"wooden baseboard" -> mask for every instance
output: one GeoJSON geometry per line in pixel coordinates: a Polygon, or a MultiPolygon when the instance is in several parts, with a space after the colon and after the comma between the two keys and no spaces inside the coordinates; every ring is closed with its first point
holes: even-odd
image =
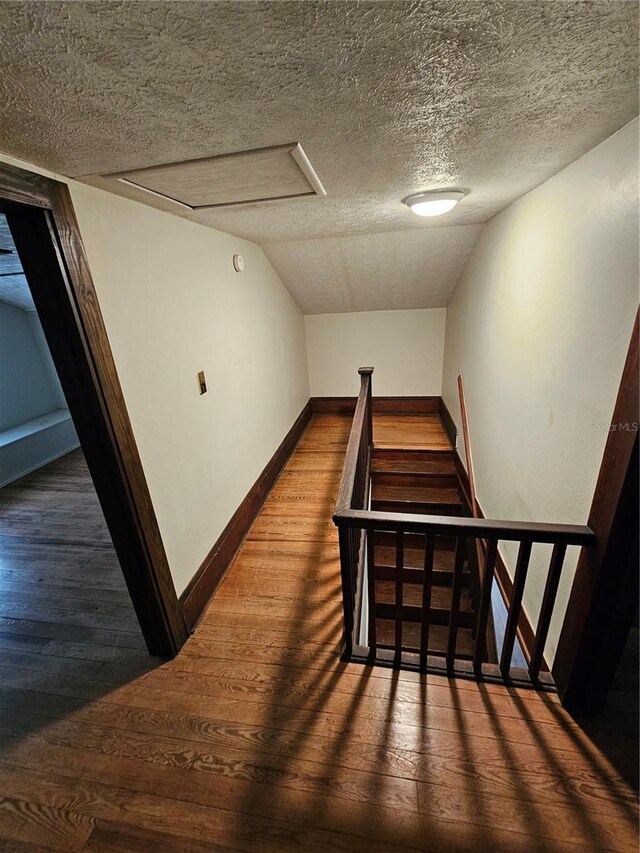
{"type": "MultiPolygon", "coordinates": [[[[439,414],[441,400],[440,396],[415,396],[395,397],[373,396],[373,412],[380,414],[439,414]]],[[[313,414],[344,413],[354,413],[357,397],[312,397],[311,402],[313,414]]]]}
{"type": "Polygon", "coordinates": [[[450,441],[453,447],[456,448],[458,431],[454,421],[442,397],[439,397],[440,401],[439,414],[445,430],[450,441]]]}
{"type": "Polygon", "coordinates": [[[468,473],[457,448],[455,451],[455,462],[456,470],[459,480],[464,492],[463,497],[471,511],[470,487],[468,473]]]}
{"type": "MultiPolygon", "coordinates": [[[[506,607],[509,608],[512,599],[513,583],[503,558],[498,549],[495,570],[495,576],[498,587],[506,607]]],[[[520,614],[517,632],[518,639],[526,657],[530,660],[533,648],[535,635],[527,615],[523,607],[520,614]]],[[[463,498],[470,507],[470,493],[468,475],[460,454],[456,451],[455,458],[457,473],[464,492],[463,498]]],[[[484,519],[486,516],[480,504],[476,501],[479,516],[484,519]]],[[[543,660],[542,671],[549,671],[546,664],[543,660]]]]}
{"type": "Polygon", "coordinates": [[[268,494],[288,460],[310,419],[312,412],[311,400],[305,406],[278,448],[236,511],[182,594],[179,598],[188,628],[192,631],[223,578],[259,512],[268,494]]]}

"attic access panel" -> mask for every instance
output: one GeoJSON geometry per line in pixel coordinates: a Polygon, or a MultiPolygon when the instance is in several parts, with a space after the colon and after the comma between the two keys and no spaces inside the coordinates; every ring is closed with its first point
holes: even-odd
{"type": "Polygon", "coordinates": [[[269,147],[122,172],[109,176],[132,187],[179,204],[193,210],[197,210],[312,195],[325,195],[324,189],[298,142],[285,145],[269,147]]]}

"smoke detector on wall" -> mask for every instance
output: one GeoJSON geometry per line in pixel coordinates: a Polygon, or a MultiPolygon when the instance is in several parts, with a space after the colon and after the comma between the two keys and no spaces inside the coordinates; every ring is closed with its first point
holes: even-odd
{"type": "Polygon", "coordinates": [[[245,267],[245,262],[243,256],[239,254],[234,254],[233,259],[233,266],[236,272],[242,272],[245,267]]]}

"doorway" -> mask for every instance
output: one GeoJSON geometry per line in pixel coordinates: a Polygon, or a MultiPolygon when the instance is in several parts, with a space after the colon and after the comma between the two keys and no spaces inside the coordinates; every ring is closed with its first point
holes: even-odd
{"type": "Polygon", "coordinates": [[[188,638],[184,617],[171,580],[169,567],[115,367],[67,185],[8,165],[0,165],[0,213],[4,216],[60,382],[87,466],[147,649],[152,654],[172,658],[188,638]]]}
{"type": "Polygon", "coordinates": [[[140,653],[145,646],[116,555],[19,258],[4,214],[0,214],[0,644],[3,666],[35,671],[42,662],[40,655],[114,661],[140,653]]]}

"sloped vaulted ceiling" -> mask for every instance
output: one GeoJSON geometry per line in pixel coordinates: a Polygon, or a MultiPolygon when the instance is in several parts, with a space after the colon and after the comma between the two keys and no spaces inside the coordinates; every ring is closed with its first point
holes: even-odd
{"type": "MultiPolygon", "coordinates": [[[[105,184],[101,175],[299,141],[328,194],[203,210],[175,213],[261,243],[287,285],[307,312],[444,305],[477,235],[480,224],[631,120],[637,113],[638,5],[624,0],[470,2],[389,2],[0,2],[0,101],[3,105],[0,149],[71,176],[105,184]],[[401,198],[422,188],[461,186],[470,192],[454,212],[436,221],[421,220],[402,205],[401,198]]],[[[154,205],[153,198],[106,178],[110,188],[154,205]]]]}

